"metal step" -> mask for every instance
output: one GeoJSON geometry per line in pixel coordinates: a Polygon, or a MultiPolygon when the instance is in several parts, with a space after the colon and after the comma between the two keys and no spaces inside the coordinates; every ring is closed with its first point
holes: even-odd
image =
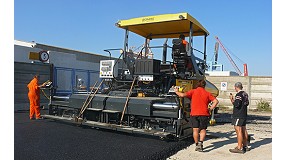
{"type": "Polygon", "coordinates": [[[85,110],[98,111],[102,111],[102,109],[92,108],[88,108],[85,110]]]}
{"type": "MultiPolygon", "coordinates": [[[[134,128],[133,127],[120,125],[104,123],[92,121],[87,121],[89,120],[82,122],[82,125],[101,128],[112,130],[125,132],[130,133],[141,134],[155,136],[162,137],[166,137],[170,135],[174,135],[172,133],[159,131],[155,130],[151,130],[134,128]]],[[[50,115],[42,115],[42,117],[49,119],[59,120],[61,121],[77,124],[79,124],[72,119],[74,118],[62,117],[50,115]]]]}
{"type": "Polygon", "coordinates": [[[61,106],[63,106],[68,107],[69,106],[69,102],[67,101],[52,101],[52,105],[61,106]]]}
{"type": "Polygon", "coordinates": [[[108,110],[102,110],[102,112],[107,113],[122,113],[120,111],[108,110]]]}

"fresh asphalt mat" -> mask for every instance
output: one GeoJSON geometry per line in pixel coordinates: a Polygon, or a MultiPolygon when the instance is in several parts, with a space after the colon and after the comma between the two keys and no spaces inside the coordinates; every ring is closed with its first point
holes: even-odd
{"type": "Polygon", "coordinates": [[[14,159],[17,160],[63,160],[109,160],[113,159],[120,160],[122,159],[127,160],[153,159],[157,160],[161,159],[165,159],[176,153],[180,150],[193,144],[193,140],[191,138],[183,141],[163,141],[158,138],[140,135],[123,133],[100,129],[93,129],[89,127],[78,127],[78,126],[49,119],[35,120],[29,120],[29,112],[25,111],[23,112],[15,112],[14,117],[14,159]]]}

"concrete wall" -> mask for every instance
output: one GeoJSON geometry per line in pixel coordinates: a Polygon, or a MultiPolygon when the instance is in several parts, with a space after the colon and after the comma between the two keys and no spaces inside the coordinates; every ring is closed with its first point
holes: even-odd
{"type": "MultiPolygon", "coordinates": [[[[89,70],[99,71],[100,63],[81,60],[79,60],[77,59],[77,55],[68,53],[61,52],[55,51],[49,51],[50,61],[50,63],[53,63],[55,67],[62,67],[78,69],[89,70]]],[[[89,57],[93,57],[96,55],[91,55],[90,53],[89,57]]]]}
{"type": "MultiPolygon", "coordinates": [[[[66,89],[71,90],[76,86],[70,86],[72,81],[76,81],[74,77],[82,78],[86,86],[88,81],[92,87],[95,81],[99,80],[99,74],[100,60],[104,60],[109,59],[109,57],[96,54],[68,49],[32,42],[27,42],[15,40],[14,43],[14,62],[22,62],[29,63],[33,62],[36,63],[49,64],[53,64],[56,68],[60,67],[67,68],[70,70],[76,70],[73,77],[67,74],[72,72],[63,72],[63,70],[60,70],[59,73],[53,73],[56,75],[56,79],[51,79],[54,83],[53,85],[57,86],[59,91],[59,89],[66,89]],[[44,63],[43,63],[38,60],[29,60],[29,52],[38,52],[44,50],[49,51],[49,61],[44,63]],[[59,87],[58,85],[63,85],[59,87]],[[88,76],[89,73],[89,78],[88,76]]],[[[86,87],[89,88],[89,86],[86,87]]]]}
{"type": "Polygon", "coordinates": [[[33,61],[29,59],[29,53],[32,52],[39,52],[43,50],[38,48],[33,48],[32,45],[32,43],[26,43],[31,45],[20,44],[22,45],[15,44],[14,47],[14,62],[23,62],[30,63],[33,61]]]}
{"type": "Polygon", "coordinates": [[[220,91],[218,98],[219,102],[220,100],[219,106],[221,107],[225,107],[232,108],[232,105],[229,99],[229,95],[231,92],[234,96],[236,93],[234,89],[234,84],[237,82],[241,82],[243,85],[243,90],[247,92],[249,94],[249,98],[250,102],[249,109],[252,110],[256,109],[258,101],[263,100],[270,102],[270,106],[272,103],[272,77],[266,76],[247,76],[249,77],[233,76],[226,77],[218,76],[207,76],[206,78],[215,85],[217,86],[217,87],[220,91]],[[227,86],[222,88],[221,84],[222,82],[226,82],[223,84],[227,84],[227,86]],[[224,88],[226,90],[221,90],[224,88]]]}
{"type": "Polygon", "coordinates": [[[21,62],[32,63],[30,62],[34,61],[29,59],[29,53],[32,52],[38,52],[44,50],[49,51],[49,63],[54,65],[56,67],[62,67],[78,69],[91,70],[99,71],[99,68],[100,60],[105,60],[109,59],[109,57],[91,53],[72,50],[70,49],[66,49],[58,47],[45,45],[43,44],[34,43],[19,41],[15,40],[14,49],[14,62],[21,62]]]}

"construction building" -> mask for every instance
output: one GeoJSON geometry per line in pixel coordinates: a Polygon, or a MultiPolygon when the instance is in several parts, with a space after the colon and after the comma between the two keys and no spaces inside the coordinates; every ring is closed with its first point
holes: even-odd
{"type": "MultiPolygon", "coordinates": [[[[26,86],[36,73],[41,75],[40,83],[41,83],[49,79],[53,80],[53,84],[56,88],[57,95],[65,95],[67,96],[75,92],[85,92],[90,90],[90,86],[94,84],[95,81],[98,81],[99,77],[99,61],[104,59],[108,59],[111,57],[96,54],[79,51],[37,43],[35,42],[27,42],[16,40],[14,42],[14,74],[15,88],[14,92],[15,106],[15,110],[24,110],[29,109],[29,101],[27,96],[28,90],[26,86]],[[42,62],[38,60],[31,59],[31,53],[38,53],[42,51],[48,51],[48,58],[46,62],[42,62]]],[[[45,96],[41,96],[41,105],[46,106],[48,101],[45,96]]],[[[48,94],[48,91],[45,93],[48,94]]]]}

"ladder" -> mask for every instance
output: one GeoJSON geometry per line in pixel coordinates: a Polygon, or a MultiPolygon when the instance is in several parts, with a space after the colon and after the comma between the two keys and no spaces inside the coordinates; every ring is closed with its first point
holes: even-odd
{"type": "Polygon", "coordinates": [[[91,90],[90,94],[89,94],[81,108],[79,113],[77,117],[75,119],[76,123],[77,122],[83,121],[82,116],[85,111],[88,107],[91,102],[95,96],[95,94],[99,91],[99,87],[100,88],[104,81],[105,80],[102,80],[97,88],[93,93],[93,91],[97,83],[96,81],[92,89],[91,90]]]}

